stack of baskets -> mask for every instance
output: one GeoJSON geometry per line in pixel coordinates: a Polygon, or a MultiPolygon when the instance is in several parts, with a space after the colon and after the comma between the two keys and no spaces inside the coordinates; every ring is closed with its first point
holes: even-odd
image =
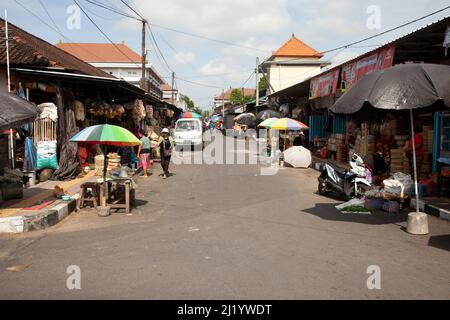
{"type": "Polygon", "coordinates": [[[110,172],[121,167],[121,157],[116,153],[109,153],[108,156],[108,165],[107,170],[110,172]]]}

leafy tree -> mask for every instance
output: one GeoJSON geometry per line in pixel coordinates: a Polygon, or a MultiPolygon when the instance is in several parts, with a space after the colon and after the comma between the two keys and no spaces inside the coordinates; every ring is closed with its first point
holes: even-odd
{"type": "Polygon", "coordinates": [[[243,99],[242,91],[239,89],[233,89],[230,96],[230,101],[232,105],[240,105],[243,99]]]}
{"type": "Polygon", "coordinates": [[[196,110],[195,104],[188,96],[182,95],[181,95],[180,99],[185,102],[188,110],[190,110],[194,111],[195,108],[196,110]]]}
{"type": "Polygon", "coordinates": [[[230,96],[230,101],[232,105],[243,105],[255,99],[255,96],[253,95],[245,95],[245,97],[242,93],[242,90],[238,89],[233,89],[230,96]]]}
{"type": "Polygon", "coordinates": [[[268,86],[268,83],[266,77],[262,77],[259,81],[258,85],[259,89],[260,94],[261,93],[263,93],[267,90],[268,86]]]}

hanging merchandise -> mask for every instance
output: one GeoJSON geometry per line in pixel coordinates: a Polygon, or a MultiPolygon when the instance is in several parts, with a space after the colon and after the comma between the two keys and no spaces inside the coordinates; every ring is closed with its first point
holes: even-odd
{"type": "Polygon", "coordinates": [[[57,141],[41,141],[37,143],[37,155],[36,170],[48,169],[52,169],[57,170],[58,168],[58,164],[56,152],[57,146],[57,141]]]}
{"type": "Polygon", "coordinates": [[[133,119],[138,121],[142,120],[145,116],[145,109],[142,100],[136,99],[133,106],[133,110],[132,115],[133,119]]]}
{"type": "Polygon", "coordinates": [[[76,120],[79,121],[84,121],[85,119],[85,108],[81,101],[76,100],[74,103],[75,115],[76,120]]]}
{"type": "Polygon", "coordinates": [[[114,116],[119,118],[123,116],[124,113],[125,115],[125,110],[124,106],[123,106],[119,104],[114,104],[112,107],[114,116]]]}
{"type": "Polygon", "coordinates": [[[147,105],[146,112],[147,118],[148,118],[152,119],[153,117],[153,106],[151,105],[147,105]]]}
{"type": "Polygon", "coordinates": [[[41,111],[40,116],[41,119],[47,118],[47,117],[51,119],[52,121],[56,121],[58,118],[58,114],[56,105],[53,103],[42,103],[37,106],[37,108],[41,111]]]}
{"type": "Polygon", "coordinates": [[[37,156],[37,152],[32,140],[28,137],[26,137],[25,140],[25,154],[23,166],[23,171],[28,172],[34,171],[36,166],[37,156]]]}

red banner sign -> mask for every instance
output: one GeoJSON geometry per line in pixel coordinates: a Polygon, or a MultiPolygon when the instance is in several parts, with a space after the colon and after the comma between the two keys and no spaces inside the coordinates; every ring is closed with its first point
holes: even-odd
{"type": "Polygon", "coordinates": [[[342,67],[341,82],[341,90],[345,91],[349,89],[355,85],[364,75],[377,71],[386,69],[392,66],[394,58],[395,50],[395,45],[393,45],[382,49],[368,56],[366,56],[354,62],[347,64],[342,67]]]}
{"type": "Polygon", "coordinates": [[[310,89],[310,99],[313,99],[330,95],[336,93],[339,77],[340,70],[338,67],[337,69],[327,72],[320,76],[311,80],[310,89]]]}

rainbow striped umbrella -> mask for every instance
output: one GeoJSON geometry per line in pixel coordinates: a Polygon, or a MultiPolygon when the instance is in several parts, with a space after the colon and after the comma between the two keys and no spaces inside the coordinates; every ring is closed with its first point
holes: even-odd
{"type": "Polygon", "coordinates": [[[200,114],[193,112],[186,112],[181,114],[180,118],[189,118],[200,119],[202,116],[200,114]]]}
{"type": "MultiPolygon", "coordinates": [[[[118,126],[105,124],[103,125],[97,125],[86,128],[75,135],[69,140],[72,142],[81,142],[85,143],[106,145],[104,153],[103,176],[103,194],[106,195],[107,190],[106,183],[107,161],[107,146],[116,146],[123,147],[127,146],[131,147],[141,145],[140,141],[136,136],[126,129],[118,126]]],[[[101,201],[103,206],[107,205],[105,195],[101,201]]]]}
{"type": "Polygon", "coordinates": [[[278,118],[270,118],[265,120],[259,124],[259,127],[269,129],[272,124],[276,122],[276,121],[280,119],[278,118]]]}
{"type": "Polygon", "coordinates": [[[293,119],[287,118],[283,118],[281,119],[277,119],[268,126],[268,128],[276,130],[284,130],[286,131],[291,130],[293,131],[306,130],[310,128],[305,124],[299,121],[293,119]]]}
{"type": "Polygon", "coordinates": [[[127,146],[136,146],[141,144],[140,140],[132,133],[128,130],[124,128],[113,125],[105,124],[103,125],[97,125],[86,128],[75,135],[69,140],[72,142],[80,142],[94,144],[98,144],[116,146],[122,147],[127,146]]]}

